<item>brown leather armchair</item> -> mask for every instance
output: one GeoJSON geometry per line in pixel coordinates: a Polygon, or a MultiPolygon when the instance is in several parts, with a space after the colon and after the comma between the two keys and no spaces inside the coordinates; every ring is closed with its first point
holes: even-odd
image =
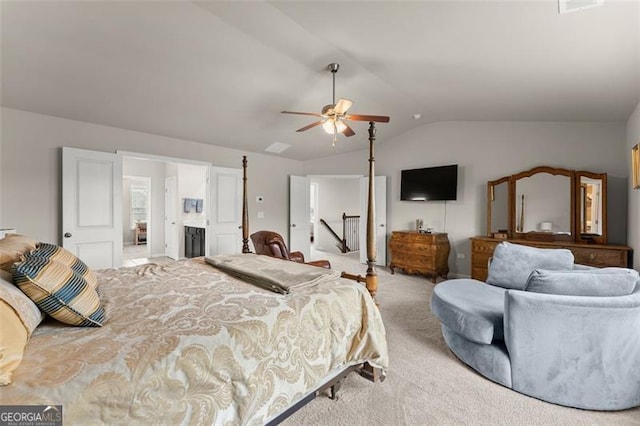
{"type": "Polygon", "coordinates": [[[305,261],[303,253],[298,251],[290,252],[287,248],[281,235],[275,232],[263,230],[253,233],[250,237],[253,243],[256,253],[256,254],[269,256],[320,267],[331,268],[330,262],[327,260],[321,260],[306,262],[305,261]]]}

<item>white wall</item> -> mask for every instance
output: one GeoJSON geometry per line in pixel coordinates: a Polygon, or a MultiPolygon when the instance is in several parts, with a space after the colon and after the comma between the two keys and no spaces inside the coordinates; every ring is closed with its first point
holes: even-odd
{"type": "MultiPolygon", "coordinates": [[[[463,275],[470,275],[470,237],[486,234],[486,182],[540,165],[544,165],[609,173],[610,182],[609,235],[612,242],[626,242],[626,190],[620,193],[620,182],[625,183],[629,172],[626,157],[621,154],[625,146],[625,123],[480,122],[441,122],[422,126],[391,140],[385,140],[384,124],[377,125],[376,158],[376,174],[388,176],[387,231],[415,228],[415,218],[424,218],[424,227],[431,227],[438,231],[448,232],[452,247],[449,265],[452,272],[463,275]],[[458,196],[457,201],[420,203],[400,201],[400,171],[404,169],[443,165],[459,163],[458,196]],[[465,255],[463,259],[456,258],[458,253],[465,255]]],[[[305,172],[309,174],[368,174],[368,144],[365,136],[360,136],[363,151],[305,162],[305,172]]]]}
{"type": "Polygon", "coordinates": [[[640,189],[631,189],[631,162],[629,159],[632,147],[640,142],[640,104],[639,102],[627,123],[627,141],[625,153],[625,158],[627,163],[629,180],[628,188],[628,243],[634,250],[634,257],[633,264],[635,269],[640,271],[640,189]]]}
{"type": "Polygon", "coordinates": [[[61,209],[60,201],[61,173],[61,147],[65,146],[109,152],[120,150],[210,162],[216,166],[242,168],[242,154],[248,154],[248,186],[250,221],[250,230],[270,229],[280,233],[286,238],[288,234],[288,175],[302,173],[303,163],[274,156],[251,153],[210,145],[43,115],[2,107],[2,155],[0,169],[2,184],[2,210],[1,215],[3,227],[13,227],[37,240],[60,243],[61,209]],[[259,194],[265,196],[265,202],[259,206],[265,215],[264,219],[255,219],[257,208],[254,197],[259,194]]]}
{"type": "MultiPolygon", "coordinates": [[[[339,236],[342,236],[342,214],[356,215],[360,214],[359,197],[359,177],[319,177],[313,176],[310,181],[318,184],[318,222],[320,218],[325,220],[339,236]]],[[[337,241],[323,225],[318,225],[315,244],[316,249],[336,253],[341,253],[336,245],[337,241]]]]}

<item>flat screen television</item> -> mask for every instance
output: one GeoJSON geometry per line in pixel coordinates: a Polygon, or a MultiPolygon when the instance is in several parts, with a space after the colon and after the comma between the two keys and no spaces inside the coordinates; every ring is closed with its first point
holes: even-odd
{"type": "Polygon", "coordinates": [[[401,170],[401,200],[410,201],[426,201],[457,200],[457,187],[458,165],[453,165],[405,170],[401,170]]]}

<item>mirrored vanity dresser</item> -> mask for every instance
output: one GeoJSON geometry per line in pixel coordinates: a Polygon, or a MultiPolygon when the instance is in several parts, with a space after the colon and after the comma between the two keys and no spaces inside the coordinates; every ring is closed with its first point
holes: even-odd
{"type": "Polygon", "coordinates": [[[607,244],[607,174],[541,166],[513,175],[487,182],[487,236],[471,237],[471,277],[486,282],[489,261],[496,245],[503,241],[541,248],[566,248],[573,252],[576,263],[600,267],[614,266],[619,267],[631,267],[632,248],[624,245],[607,244]]]}

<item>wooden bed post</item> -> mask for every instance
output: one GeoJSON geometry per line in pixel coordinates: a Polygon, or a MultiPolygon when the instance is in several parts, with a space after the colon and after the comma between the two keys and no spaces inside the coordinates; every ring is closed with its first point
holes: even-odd
{"type": "MultiPolygon", "coordinates": [[[[374,145],[376,129],[373,120],[369,124],[369,165],[368,196],[366,237],[367,249],[367,268],[365,280],[365,285],[377,306],[376,296],[378,284],[378,278],[376,270],[376,236],[375,213],[375,166],[374,145]]],[[[381,370],[365,362],[360,371],[360,375],[374,382],[383,381],[385,377],[382,374],[381,370]]]]}
{"type": "Polygon", "coordinates": [[[242,253],[250,253],[248,242],[249,230],[248,220],[247,193],[247,158],[245,154],[242,161],[243,173],[243,196],[242,219],[242,253]]]}
{"type": "Polygon", "coordinates": [[[375,190],[374,186],[375,178],[375,168],[374,145],[376,129],[375,124],[372,120],[369,124],[369,169],[368,192],[367,221],[366,235],[367,249],[367,258],[366,287],[375,302],[377,293],[378,279],[376,269],[376,245],[375,212],[375,190]]]}
{"type": "Polygon", "coordinates": [[[375,168],[374,145],[376,129],[374,121],[369,121],[369,168],[367,212],[366,235],[367,265],[366,276],[358,275],[354,275],[346,272],[342,272],[341,276],[359,282],[364,282],[366,287],[373,299],[377,305],[376,297],[378,282],[378,278],[376,270],[376,236],[375,213],[375,168]]]}

